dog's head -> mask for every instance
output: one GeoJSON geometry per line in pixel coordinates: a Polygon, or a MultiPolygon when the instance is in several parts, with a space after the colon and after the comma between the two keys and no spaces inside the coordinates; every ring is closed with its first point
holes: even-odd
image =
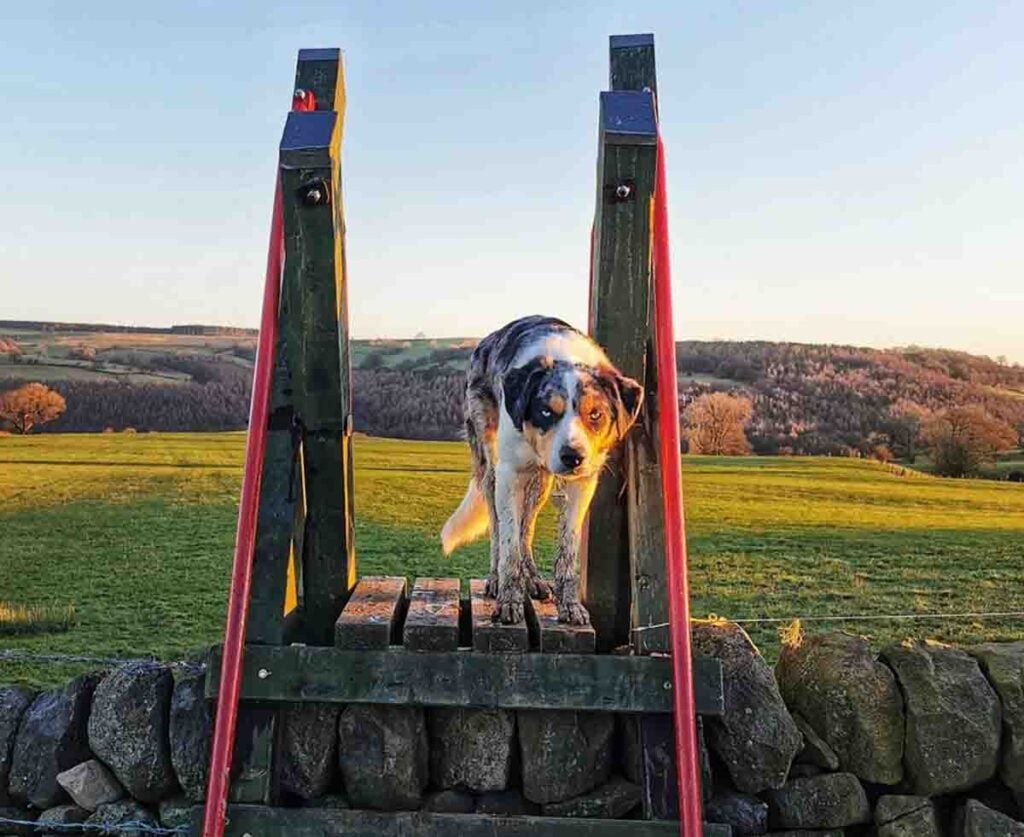
{"type": "Polygon", "coordinates": [[[608,453],[636,421],[643,402],[643,387],[611,366],[593,368],[539,357],[506,373],[503,384],[505,410],[534,452],[540,465],[552,473],[566,477],[585,477],[596,473],[602,466],[608,453]]]}

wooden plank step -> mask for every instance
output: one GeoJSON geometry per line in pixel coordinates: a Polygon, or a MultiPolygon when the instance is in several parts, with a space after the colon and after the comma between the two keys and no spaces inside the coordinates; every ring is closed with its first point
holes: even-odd
{"type": "MultiPolygon", "coordinates": [[[[680,826],[677,821],[656,821],[520,816],[503,817],[478,814],[437,814],[422,812],[399,812],[391,813],[363,810],[312,808],[277,808],[248,805],[233,805],[228,807],[226,833],[230,837],[242,837],[246,834],[298,837],[411,837],[542,837],[549,835],[600,837],[678,837],[680,826]]],[[[731,827],[704,823],[703,837],[731,837],[731,827]]],[[[192,820],[197,827],[201,826],[202,808],[193,809],[192,820]]]]}
{"type": "Polygon", "coordinates": [[[335,647],[351,650],[387,649],[396,635],[403,612],[406,593],[406,581],[404,577],[369,576],[361,578],[336,622],[335,629],[335,647]]]}
{"type": "Polygon", "coordinates": [[[403,631],[403,646],[410,651],[454,651],[458,648],[459,632],[459,606],[460,580],[456,578],[419,578],[415,582],[409,598],[409,604],[403,631]]]}
{"type": "MultiPolygon", "coordinates": [[[[352,651],[329,647],[247,645],[243,661],[242,699],[272,702],[319,702],[524,709],[562,709],[644,713],[672,713],[672,663],[668,657],[591,654],[485,654],[467,650],[452,652],[411,652],[401,648],[352,651]]],[[[721,715],[724,710],[721,663],[715,659],[696,656],[694,666],[696,710],[700,714],[721,715]]],[[[211,656],[206,695],[216,697],[220,666],[220,648],[216,648],[211,656]]]]}
{"type": "Polygon", "coordinates": [[[581,654],[594,653],[596,646],[596,636],[594,628],[590,625],[580,626],[559,622],[557,605],[554,599],[550,597],[544,601],[532,600],[527,605],[527,619],[532,639],[541,653],[558,653],[581,654]]]}
{"type": "Polygon", "coordinates": [[[494,620],[495,601],[485,595],[485,581],[481,579],[474,579],[470,581],[472,646],[475,651],[484,652],[526,652],[529,648],[529,633],[525,622],[515,625],[507,625],[494,620]]]}

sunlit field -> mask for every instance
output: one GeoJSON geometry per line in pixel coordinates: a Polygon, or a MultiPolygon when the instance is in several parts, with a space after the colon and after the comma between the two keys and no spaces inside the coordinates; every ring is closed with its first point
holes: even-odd
{"type": "MultiPolygon", "coordinates": [[[[876,463],[843,459],[683,457],[694,613],[743,619],[874,614],[1024,611],[1024,485],[977,480],[947,481],[910,472],[904,477],[876,463]]],[[[106,656],[156,655],[171,659],[217,639],[222,631],[245,435],[225,434],[52,435],[0,437],[0,605],[73,613],[69,625],[37,632],[0,630],[0,648],[106,656]]],[[[443,558],[436,533],[464,491],[469,465],[463,444],[360,439],[356,440],[357,548],[360,573],[474,576],[486,570],[485,543],[443,558]]],[[[842,627],[868,635],[876,644],[914,634],[961,642],[1024,638],[1024,617],[969,618],[843,623],[842,627]]],[[[81,669],[76,667],[0,662],[0,681],[49,682],[81,669]]],[[[748,630],[768,656],[776,653],[778,624],[748,624],[748,630]]],[[[549,568],[553,546],[551,513],[539,529],[539,552],[549,568]]],[[[811,631],[839,625],[809,622],[811,631]]]]}

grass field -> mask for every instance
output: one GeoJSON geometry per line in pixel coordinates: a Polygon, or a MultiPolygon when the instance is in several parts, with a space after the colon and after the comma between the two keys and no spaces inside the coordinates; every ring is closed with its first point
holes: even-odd
{"type": "MultiPolygon", "coordinates": [[[[898,477],[879,464],[843,459],[684,457],[694,614],[714,613],[732,618],[1024,610],[1024,486],[986,481],[946,481],[921,475],[898,477]]],[[[0,634],[0,648],[114,656],[152,654],[171,659],[218,638],[222,629],[244,438],[243,434],[56,435],[0,438],[0,605],[73,609],[72,625],[66,631],[0,634]]],[[[468,460],[462,444],[360,439],[356,441],[357,545],[360,572],[471,576],[484,571],[486,545],[476,544],[448,560],[441,556],[435,533],[464,490],[468,460]]],[[[865,622],[845,625],[878,643],[914,634],[961,642],[1024,637],[1024,618],[963,618],[910,622],[865,622]]],[[[0,681],[52,682],[79,668],[0,662],[0,681]]],[[[769,657],[776,653],[778,625],[749,625],[750,632],[769,657]]],[[[548,513],[540,529],[540,552],[550,565],[553,521],[548,513]]]]}

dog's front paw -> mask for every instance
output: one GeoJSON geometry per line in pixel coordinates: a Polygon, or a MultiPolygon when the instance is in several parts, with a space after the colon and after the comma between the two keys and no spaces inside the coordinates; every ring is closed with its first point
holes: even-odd
{"type": "Polygon", "coordinates": [[[551,597],[552,591],[551,586],[538,574],[531,577],[528,583],[528,588],[532,598],[543,601],[551,597]]]}
{"type": "Polygon", "coordinates": [[[558,615],[559,621],[575,625],[586,625],[590,623],[590,619],[589,614],[585,607],[578,601],[559,601],[558,606],[558,615]]]}
{"type": "Polygon", "coordinates": [[[525,609],[523,600],[510,600],[504,601],[500,600],[496,602],[493,620],[505,624],[518,624],[523,622],[525,617],[525,609]]]}
{"type": "Polygon", "coordinates": [[[484,590],[486,596],[490,598],[497,598],[498,594],[498,577],[496,573],[489,573],[485,581],[484,590]]]}

